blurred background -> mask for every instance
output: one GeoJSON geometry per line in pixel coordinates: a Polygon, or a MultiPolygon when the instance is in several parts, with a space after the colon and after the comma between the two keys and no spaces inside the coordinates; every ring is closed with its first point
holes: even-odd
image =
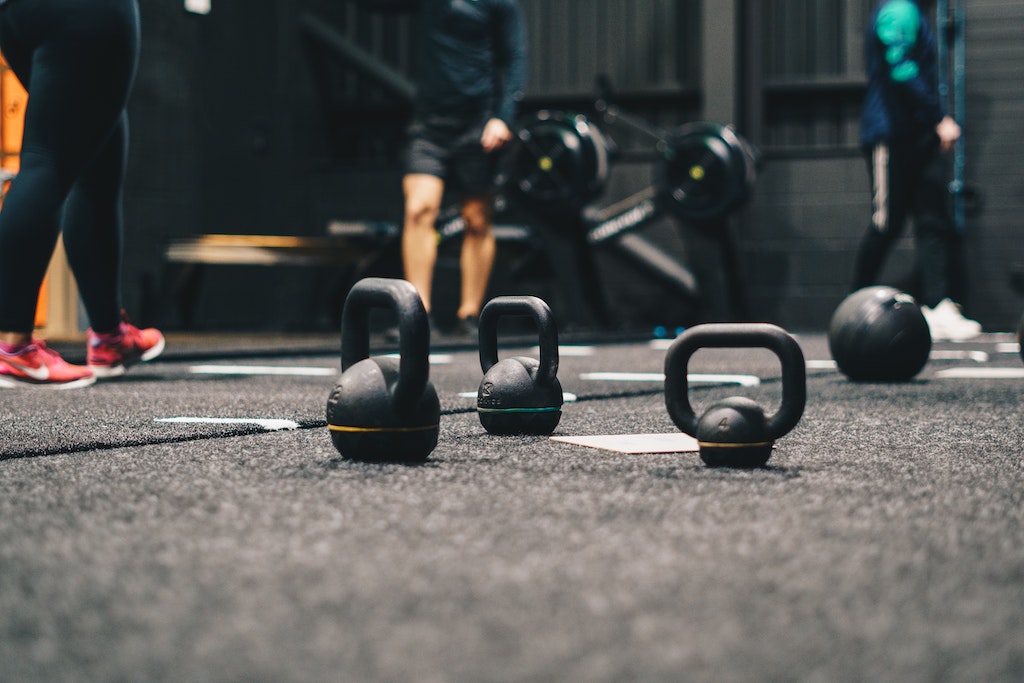
{"type": "MultiPolygon", "coordinates": [[[[856,140],[864,79],[861,55],[864,25],[874,0],[520,0],[528,23],[529,85],[522,115],[545,109],[582,114],[598,127],[614,148],[607,182],[592,204],[604,208],[657,182],[659,170],[653,142],[632,127],[606,122],[594,104],[599,95],[652,126],[666,131],[697,120],[730,124],[761,153],[753,195],[713,229],[728,232],[736,278],[722,266],[722,240],[670,213],[639,226],[645,241],[694,276],[700,296],[688,301],[652,273],[613,249],[593,249],[594,273],[584,279],[567,267],[563,252],[581,248],[558,234],[575,228],[560,217],[540,219],[511,207],[496,222],[526,226],[544,239],[500,247],[492,294],[533,293],[549,298],[563,324],[593,324],[577,303],[597,291],[613,328],[640,330],[704,320],[742,318],[769,320],[795,330],[823,330],[837,303],[848,293],[853,255],[867,220],[867,176],[856,140]],[[599,94],[594,84],[600,75],[608,87],[599,94]]],[[[402,88],[414,73],[415,23],[408,15],[372,13],[347,0],[212,0],[210,7],[176,0],[141,2],[143,43],[140,72],[130,106],[132,147],[127,187],[126,304],[137,322],[187,330],[334,331],[350,280],[362,274],[400,275],[397,248],[339,258],[339,264],[225,264],[200,268],[167,257],[174,241],[207,234],[325,238],[335,226],[356,223],[369,230],[401,220],[400,178],[405,129],[411,110],[402,88]]],[[[1024,259],[1020,225],[1024,207],[1024,39],[1024,4],[1002,0],[973,0],[967,8],[965,94],[966,179],[973,193],[965,231],[964,311],[991,331],[1010,330],[1020,318],[1021,296],[1014,285],[1024,259]]],[[[910,229],[888,266],[890,283],[913,290],[913,252],[910,229]]],[[[16,92],[4,79],[4,167],[16,166],[17,143],[7,123],[19,115],[16,92]]],[[[442,250],[436,296],[453,300],[458,275],[452,255],[442,250]]],[[[64,311],[60,325],[87,325],[64,311]]]]}

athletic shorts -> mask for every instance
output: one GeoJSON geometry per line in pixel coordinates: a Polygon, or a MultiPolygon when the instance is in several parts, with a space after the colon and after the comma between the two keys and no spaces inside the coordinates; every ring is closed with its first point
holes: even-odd
{"type": "Polygon", "coordinates": [[[407,174],[424,174],[441,178],[447,185],[464,196],[483,196],[493,193],[497,169],[497,153],[488,154],[483,150],[480,141],[487,119],[467,119],[458,117],[429,115],[417,118],[409,128],[409,142],[405,169],[407,174]]]}

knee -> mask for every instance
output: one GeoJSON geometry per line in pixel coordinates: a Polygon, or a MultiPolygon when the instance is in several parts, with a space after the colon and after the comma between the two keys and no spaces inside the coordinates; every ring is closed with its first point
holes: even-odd
{"type": "Polygon", "coordinates": [[[438,203],[415,195],[407,195],[405,205],[405,222],[407,228],[428,228],[432,229],[437,218],[440,208],[438,203]]]}
{"type": "Polygon", "coordinates": [[[482,202],[468,202],[462,206],[462,216],[465,223],[466,232],[475,236],[485,236],[490,233],[491,227],[491,214],[487,205],[482,202]]]}

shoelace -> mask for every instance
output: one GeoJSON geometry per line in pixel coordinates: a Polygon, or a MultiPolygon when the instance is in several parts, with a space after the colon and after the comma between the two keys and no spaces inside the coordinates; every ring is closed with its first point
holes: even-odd
{"type": "Polygon", "coordinates": [[[101,345],[119,346],[126,343],[124,342],[135,343],[137,338],[136,330],[130,325],[126,323],[122,323],[117,333],[105,334],[94,334],[91,343],[95,348],[101,345]]]}
{"type": "Polygon", "coordinates": [[[123,345],[129,345],[135,347],[140,347],[142,339],[141,331],[130,324],[124,323],[122,330],[122,339],[120,343],[123,345]]]}
{"type": "Polygon", "coordinates": [[[30,345],[26,350],[34,346],[39,353],[51,361],[63,362],[62,357],[56,351],[51,349],[41,340],[33,340],[30,345]]]}

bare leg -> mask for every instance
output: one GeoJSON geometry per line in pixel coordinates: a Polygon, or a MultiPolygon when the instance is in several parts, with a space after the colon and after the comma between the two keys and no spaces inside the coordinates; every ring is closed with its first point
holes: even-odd
{"type": "Polygon", "coordinates": [[[433,275],[437,254],[437,236],[435,225],[444,190],[444,184],[441,178],[424,174],[410,174],[405,176],[403,183],[405,198],[405,214],[402,241],[402,251],[405,277],[417,290],[428,313],[430,308],[433,275]]]}
{"type": "Polygon", "coordinates": [[[460,259],[461,275],[461,300],[457,315],[460,319],[479,315],[486,293],[496,254],[496,242],[491,221],[491,211],[492,201],[490,197],[477,197],[464,199],[462,212],[466,227],[460,259]]]}

